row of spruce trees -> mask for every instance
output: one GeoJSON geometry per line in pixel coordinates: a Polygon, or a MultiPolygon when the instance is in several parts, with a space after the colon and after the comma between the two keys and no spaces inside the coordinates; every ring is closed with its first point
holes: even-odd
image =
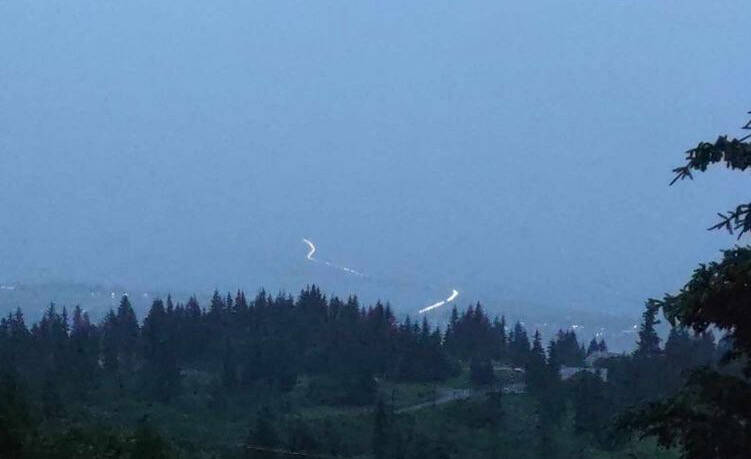
{"type": "MultiPolygon", "coordinates": [[[[284,391],[291,390],[300,375],[330,375],[341,384],[342,403],[371,404],[375,393],[375,376],[398,381],[439,381],[458,373],[460,361],[506,360],[521,366],[528,360],[531,346],[526,330],[518,322],[508,334],[504,317],[491,321],[479,303],[460,314],[455,308],[445,332],[430,326],[425,318],[419,323],[408,317],[398,322],[389,304],[363,307],[354,296],[344,301],[336,297],[328,298],[315,286],[309,286],[295,298],[288,295],[271,296],[262,290],[250,301],[241,290],[233,296],[214,293],[207,308],[202,308],[194,296],[185,303],[156,299],[141,323],[127,296],[123,296],[117,310],[110,310],[99,324],[92,323],[87,313],[76,307],[70,316],[66,308],[59,310],[51,304],[40,320],[28,328],[20,309],[0,320],[0,346],[5,370],[16,374],[32,385],[37,381],[74,396],[83,397],[104,380],[113,381],[123,390],[130,389],[165,403],[181,392],[181,370],[193,368],[216,374],[226,390],[241,390],[261,381],[284,391]]],[[[574,340],[560,340],[562,364],[576,364],[582,360],[584,352],[574,340]]]]}
{"type": "MultiPolygon", "coordinates": [[[[492,361],[524,368],[528,392],[535,398],[540,422],[541,448],[550,447],[554,427],[561,422],[569,406],[574,406],[576,432],[591,436],[603,447],[616,447],[623,438],[616,428],[614,414],[641,402],[660,399],[678,391],[688,369],[712,364],[717,353],[711,332],[694,335],[681,328],[673,328],[663,348],[655,327],[655,311],[646,310],[635,352],[598,361],[599,374],[582,373],[569,382],[560,381],[559,371],[562,366],[583,366],[586,355],[607,350],[606,342],[593,338],[585,348],[573,330],[559,331],[545,347],[538,330],[531,338],[519,321],[509,328],[503,317],[490,319],[479,303],[459,312],[455,307],[444,331],[430,326],[426,319],[416,323],[408,317],[399,322],[388,303],[362,307],[355,296],[343,301],[336,297],[327,298],[316,286],[309,286],[295,298],[288,295],[271,296],[262,290],[250,301],[241,290],[234,295],[214,293],[206,309],[201,307],[194,296],[184,303],[156,299],[141,323],[126,296],[97,325],[77,306],[72,313],[50,306],[39,321],[28,328],[20,309],[0,320],[0,350],[4,388],[24,387],[38,403],[45,420],[64,416],[66,401],[84,401],[102,389],[117,397],[141,397],[167,404],[180,395],[186,370],[199,370],[213,375],[223,393],[250,392],[260,384],[281,392],[292,390],[301,375],[328,377],[333,383],[334,403],[363,405],[376,403],[377,378],[399,381],[442,381],[461,372],[462,361],[470,366],[470,381],[479,386],[492,387],[497,381],[492,361]]],[[[252,434],[253,444],[273,445],[281,435],[268,436],[270,416],[265,412],[259,414],[260,434],[252,434]]],[[[497,387],[488,397],[494,427],[500,422],[500,392],[497,387]]],[[[305,429],[296,423],[289,441],[293,446],[301,442],[305,429]]],[[[8,432],[13,421],[0,414],[8,432]]]]}

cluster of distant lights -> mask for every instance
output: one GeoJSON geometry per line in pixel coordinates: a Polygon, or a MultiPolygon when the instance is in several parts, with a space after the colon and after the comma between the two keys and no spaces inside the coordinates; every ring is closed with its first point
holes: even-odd
{"type": "MultiPolygon", "coordinates": [[[[0,290],[12,291],[16,290],[17,287],[14,285],[0,285],[0,290]]],[[[111,292],[110,295],[111,298],[114,299],[118,296],[116,292],[111,292]]],[[[146,298],[150,296],[149,293],[143,293],[143,297],[146,298]]],[[[96,296],[96,292],[91,290],[90,295],[92,296],[96,296]]],[[[129,296],[128,292],[123,292],[122,296],[129,296]]]]}
{"type": "MultiPolygon", "coordinates": [[[[126,297],[130,297],[130,295],[128,292],[124,292],[121,294],[117,294],[119,293],[113,291],[111,292],[110,293],[110,298],[114,300],[115,299],[122,296],[126,297]]],[[[93,297],[98,295],[96,291],[90,291],[90,295],[93,297]]],[[[147,298],[151,295],[148,293],[144,293],[141,295],[145,298],[147,298]]]]}

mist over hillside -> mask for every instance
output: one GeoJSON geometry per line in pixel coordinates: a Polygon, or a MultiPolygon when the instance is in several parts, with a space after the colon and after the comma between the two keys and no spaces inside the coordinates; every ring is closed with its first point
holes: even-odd
{"type": "MultiPolygon", "coordinates": [[[[574,330],[583,342],[593,337],[605,339],[613,352],[630,351],[635,345],[636,326],[640,315],[617,314],[607,311],[587,311],[557,306],[547,306],[520,301],[508,300],[489,302],[463,297],[461,292],[457,300],[424,314],[434,325],[443,328],[447,325],[452,308],[456,307],[461,310],[480,301],[489,316],[504,316],[510,324],[519,321],[530,330],[539,330],[545,339],[552,338],[558,330],[574,330]]],[[[204,308],[208,307],[213,290],[204,290],[188,292],[150,290],[144,291],[121,286],[93,286],[60,282],[31,284],[11,283],[0,285],[0,315],[7,315],[20,307],[29,321],[38,321],[52,302],[60,309],[64,307],[71,311],[76,306],[80,306],[95,321],[102,320],[109,310],[116,309],[123,295],[127,295],[139,317],[144,317],[155,299],[166,299],[169,294],[175,301],[186,302],[190,296],[195,296],[204,308]]],[[[418,313],[418,309],[434,299],[431,294],[440,300],[441,290],[425,288],[421,290],[395,286],[387,289],[388,284],[352,280],[349,284],[338,279],[332,280],[326,270],[320,270],[327,274],[311,277],[307,284],[302,280],[298,287],[275,290],[267,289],[268,293],[275,295],[280,293],[296,295],[309,284],[319,285],[327,296],[337,296],[343,299],[355,294],[364,305],[372,305],[379,301],[390,304],[398,318],[402,319],[408,315],[420,321],[423,315],[418,313]],[[384,291],[393,293],[393,298],[383,295],[384,291]]],[[[235,293],[239,288],[254,295],[263,286],[239,286],[219,288],[221,293],[235,293]]],[[[318,267],[311,267],[315,272],[318,267]]]]}
{"type": "MultiPolygon", "coordinates": [[[[707,233],[688,233],[679,229],[709,226],[720,194],[731,204],[742,196],[742,178],[722,173],[704,177],[693,186],[664,189],[677,152],[690,147],[689,139],[726,130],[747,107],[736,95],[746,86],[748,73],[735,64],[734,44],[745,42],[742,1],[720,8],[697,0],[682,8],[650,3],[571,4],[545,0],[542,5],[483,2],[481,7],[392,3],[321,8],[313,4],[246,4],[188,1],[176,10],[139,1],[123,3],[82,2],[71,8],[50,8],[44,3],[3,2],[0,41],[12,44],[2,49],[0,171],[4,187],[0,197],[0,278],[25,282],[61,280],[86,284],[125,285],[137,290],[198,291],[253,285],[292,291],[327,274],[310,272],[304,262],[303,236],[315,241],[327,258],[351,265],[389,284],[352,286],[370,298],[388,298],[407,310],[444,297],[457,287],[464,301],[498,302],[513,299],[553,307],[635,314],[647,298],[678,288],[696,260],[716,258],[727,240],[707,233]]],[[[349,293],[348,279],[332,278],[331,291],[349,293]]]]}

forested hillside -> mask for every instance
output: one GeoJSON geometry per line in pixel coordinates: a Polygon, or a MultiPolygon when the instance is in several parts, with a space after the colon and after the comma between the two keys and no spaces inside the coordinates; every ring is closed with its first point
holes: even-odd
{"type": "Polygon", "coordinates": [[[0,1],[0,459],[606,459],[751,459],[751,199],[748,195],[751,148],[749,97],[749,0],[595,1],[265,1],[206,0],[156,1],[0,1]]]}
{"type": "Polygon", "coordinates": [[[204,308],[193,298],[180,302],[155,300],[146,317],[139,321],[126,295],[101,323],[92,323],[84,311],[50,306],[40,321],[28,326],[20,310],[0,321],[0,346],[2,350],[1,449],[10,457],[69,457],[86,453],[96,457],[144,457],[144,450],[157,457],[270,457],[294,452],[331,457],[493,457],[498,454],[597,457],[601,454],[665,454],[649,443],[635,442],[613,427],[616,415],[636,402],[654,400],[675,393],[688,368],[713,364],[717,352],[711,331],[696,335],[675,327],[663,347],[654,329],[654,311],[645,312],[636,352],[631,355],[607,354],[607,343],[594,337],[586,344],[571,330],[562,330],[550,343],[542,343],[539,333],[501,318],[489,318],[480,303],[453,313],[445,331],[431,326],[426,319],[397,321],[388,304],[361,305],[356,298],[328,298],[314,285],[294,296],[271,296],[262,291],[250,300],[243,291],[222,295],[217,292],[204,308]]]}

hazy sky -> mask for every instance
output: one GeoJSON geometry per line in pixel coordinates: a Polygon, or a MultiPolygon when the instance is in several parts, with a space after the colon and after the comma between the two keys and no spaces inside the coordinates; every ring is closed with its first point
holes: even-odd
{"type": "Polygon", "coordinates": [[[409,286],[436,286],[436,301],[458,287],[464,301],[521,299],[557,306],[640,308],[642,299],[680,286],[696,263],[716,257],[718,249],[735,243],[730,235],[706,232],[716,213],[748,198],[742,176],[716,171],[670,189],[671,168],[682,163],[684,149],[722,133],[737,134],[751,106],[747,52],[751,12],[746,1],[584,1],[400,2],[59,1],[29,2],[1,0],[0,17],[0,281],[58,279],[172,289],[258,287],[297,289],[310,276],[303,236],[318,243],[319,254],[382,279],[397,279],[407,285],[389,290],[390,280],[377,283],[383,297],[396,299],[409,286]]]}

